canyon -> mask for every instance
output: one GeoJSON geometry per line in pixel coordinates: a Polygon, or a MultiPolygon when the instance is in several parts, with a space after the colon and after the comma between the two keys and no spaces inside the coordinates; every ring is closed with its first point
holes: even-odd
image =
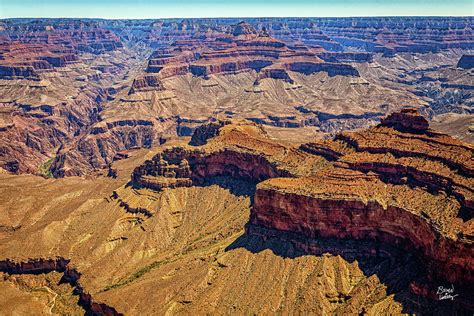
{"type": "Polygon", "coordinates": [[[170,136],[190,136],[197,127],[214,119],[243,118],[266,125],[277,135],[302,135],[298,141],[306,141],[310,137],[331,137],[341,130],[368,127],[376,124],[384,116],[406,105],[422,107],[428,117],[435,122],[450,121],[453,135],[471,142],[472,73],[469,67],[470,50],[474,44],[469,32],[470,18],[415,18],[406,20],[366,18],[354,19],[250,19],[244,21],[228,19],[143,20],[139,21],[60,19],[38,20],[26,19],[2,21],[0,71],[1,113],[0,136],[0,163],[5,170],[17,173],[46,173],[55,177],[90,174],[107,166],[118,152],[138,147],[150,147],[161,144],[170,136]]]}
{"type": "Polygon", "coordinates": [[[370,18],[250,18],[115,20],[89,19],[0,19],[0,292],[0,313],[115,315],[154,314],[371,314],[472,314],[474,297],[474,155],[472,17],[376,17],[370,18]],[[440,300],[438,287],[455,287],[454,300],[440,300]]]}
{"type": "MultiPolygon", "coordinates": [[[[191,138],[175,138],[158,147],[130,151],[114,161],[102,175],[92,178],[68,177],[55,180],[26,175],[2,174],[2,222],[1,270],[8,275],[71,270],[80,275],[80,287],[91,302],[85,308],[95,308],[99,314],[169,312],[178,313],[234,310],[242,312],[255,311],[276,311],[281,309],[280,298],[287,301],[289,310],[342,314],[363,311],[374,313],[464,313],[472,309],[473,252],[472,221],[473,198],[473,146],[431,129],[427,121],[414,108],[405,108],[386,117],[379,125],[357,131],[343,132],[330,139],[296,145],[272,139],[263,126],[244,119],[223,120],[201,125],[191,138]],[[272,290],[276,284],[258,287],[276,299],[275,304],[249,303],[240,290],[256,288],[243,271],[249,269],[257,282],[271,282],[261,269],[273,267],[285,278],[314,274],[318,276],[315,289],[306,288],[308,281],[280,284],[289,291],[301,291],[309,297],[297,304],[289,293],[281,296],[272,290]],[[438,301],[436,292],[439,284],[453,284],[459,294],[453,302],[438,301]],[[34,204],[14,198],[24,190],[34,196],[34,204]],[[229,288],[226,282],[232,282],[239,287],[229,288]],[[153,288],[153,294],[138,295],[153,288]],[[68,259],[57,263],[55,257],[68,259]],[[128,259],[116,261],[117,256],[128,259]]],[[[6,277],[7,290],[12,291],[16,283],[6,277]]],[[[252,294],[265,298],[261,291],[252,294]]]]}

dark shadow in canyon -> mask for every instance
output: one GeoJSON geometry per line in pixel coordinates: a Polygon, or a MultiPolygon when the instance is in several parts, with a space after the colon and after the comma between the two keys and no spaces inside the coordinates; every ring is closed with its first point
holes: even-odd
{"type": "Polygon", "coordinates": [[[250,181],[237,179],[232,177],[226,176],[215,176],[213,177],[205,178],[201,184],[197,184],[196,186],[204,187],[207,186],[216,185],[222,188],[230,191],[233,195],[238,196],[242,196],[246,197],[249,196],[252,203],[256,188],[256,183],[250,181]]]}
{"type": "Polygon", "coordinates": [[[115,310],[115,308],[99,302],[94,301],[91,295],[85,292],[79,281],[81,274],[73,268],[68,267],[70,260],[59,257],[52,259],[30,259],[24,262],[14,262],[7,259],[5,260],[0,260],[0,271],[12,275],[30,274],[37,275],[46,274],[52,272],[64,273],[59,283],[68,283],[73,289],[73,293],[78,296],[78,300],[77,304],[83,309],[86,316],[107,315],[123,315],[115,310]]]}
{"type": "MultiPolygon", "coordinates": [[[[257,183],[250,181],[246,180],[238,179],[228,176],[215,176],[211,177],[207,177],[198,181],[194,181],[192,187],[206,187],[216,185],[222,188],[230,191],[230,193],[236,196],[250,197],[251,201],[253,201],[253,197],[255,193],[257,183]]],[[[131,181],[125,185],[126,188],[131,187],[135,189],[139,189],[144,188],[131,181]]]]}
{"type": "Polygon", "coordinates": [[[454,294],[459,295],[453,299],[440,300],[436,297],[428,298],[413,293],[410,289],[410,284],[415,283],[423,286],[427,286],[436,293],[438,287],[451,288],[452,285],[444,281],[428,281],[428,276],[424,265],[415,254],[386,245],[370,241],[329,238],[308,239],[298,234],[272,230],[247,224],[246,233],[235,240],[225,251],[229,251],[239,248],[243,248],[253,253],[258,253],[267,249],[271,250],[275,255],[285,258],[294,258],[302,256],[320,256],[324,254],[338,255],[348,262],[357,262],[359,267],[367,277],[375,274],[383,285],[387,286],[387,296],[393,294],[396,301],[402,304],[404,313],[424,315],[472,315],[473,306],[474,286],[455,286],[454,294]],[[304,250],[308,246],[312,249],[311,253],[304,250]]]}

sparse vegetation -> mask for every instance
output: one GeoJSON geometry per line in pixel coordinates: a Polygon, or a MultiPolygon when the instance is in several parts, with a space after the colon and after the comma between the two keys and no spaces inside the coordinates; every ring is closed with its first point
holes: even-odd
{"type": "Polygon", "coordinates": [[[161,261],[156,261],[138,270],[128,277],[122,279],[116,283],[107,286],[102,290],[99,292],[104,292],[108,291],[112,289],[115,289],[130,283],[141,277],[145,274],[154,269],[168,262],[168,260],[163,260],[161,261]]]}
{"type": "Polygon", "coordinates": [[[50,169],[55,157],[51,157],[42,164],[40,165],[39,170],[40,174],[45,177],[48,178],[53,178],[53,175],[51,170],[50,169]]]}

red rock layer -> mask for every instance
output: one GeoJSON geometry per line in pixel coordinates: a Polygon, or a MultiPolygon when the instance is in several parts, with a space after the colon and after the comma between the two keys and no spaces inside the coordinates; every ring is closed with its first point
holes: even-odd
{"type": "Polygon", "coordinates": [[[244,121],[237,125],[227,121],[220,121],[207,124],[197,130],[191,140],[192,147],[175,147],[163,151],[136,168],[131,177],[131,182],[138,186],[154,189],[160,189],[166,187],[172,187],[198,185],[215,176],[227,176],[256,183],[274,177],[292,177],[304,172],[304,167],[315,163],[321,159],[285,146],[274,143],[268,140],[264,133],[257,125],[244,121]],[[201,147],[193,147],[197,145],[204,145],[201,147]]]}
{"type": "Polygon", "coordinates": [[[393,113],[386,118],[382,120],[382,125],[390,127],[403,131],[419,132],[421,133],[426,132],[429,127],[428,121],[426,119],[419,115],[416,109],[406,108],[408,109],[402,109],[400,113],[393,113]]]}
{"type": "Polygon", "coordinates": [[[163,85],[159,77],[151,75],[147,75],[140,78],[135,79],[129,92],[129,94],[132,94],[139,91],[141,92],[152,91],[163,91],[164,89],[163,85]]]}
{"type": "Polygon", "coordinates": [[[85,52],[97,54],[117,49],[123,46],[119,38],[110,31],[102,28],[97,24],[90,22],[70,21],[63,23],[58,20],[52,25],[48,25],[44,22],[7,25],[3,31],[3,36],[0,40],[0,79],[21,79],[38,80],[40,72],[50,71],[57,67],[63,67],[67,64],[79,61],[78,55],[85,52]]]}
{"type": "Polygon", "coordinates": [[[269,161],[260,155],[248,153],[227,149],[207,154],[203,152],[195,150],[189,150],[177,147],[157,155],[140,166],[135,169],[131,178],[132,183],[138,186],[156,190],[160,190],[167,187],[186,187],[203,183],[207,179],[218,176],[227,176],[254,182],[259,182],[269,178],[280,176],[290,176],[290,174],[279,169],[269,161]]]}

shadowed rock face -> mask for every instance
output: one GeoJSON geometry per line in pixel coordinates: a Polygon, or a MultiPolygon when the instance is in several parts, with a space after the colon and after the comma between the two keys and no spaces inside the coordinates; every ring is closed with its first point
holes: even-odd
{"type": "Polygon", "coordinates": [[[27,79],[38,80],[39,78],[38,74],[35,71],[33,67],[29,66],[25,66],[5,65],[0,65],[0,78],[5,79],[9,78],[10,79],[23,78],[27,79]]]}
{"type": "Polygon", "coordinates": [[[398,113],[394,113],[383,119],[381,125],[383,126],[392,127],[403,132],[404,131],[418,133],[423,133],[427,131],[429,127],[429,123],[424,117],[420,115],[416,109],[403,109],[398,113]]]}
{"type": "Polygon", "coordinates": [[[457,67],[459,67],[465,69],[470,69],[474,68],[474,55],[463,55],[458,62],[457,67]]]}
{"type": "Polygon", "coordinates": [[[225,125],[230,124],[230,121],[217,121],[219,122],[214,122],[207,124],[202,125],[195,130],[189,143],[190,145],[197,146],[205,145],[207,143],[208,139],[212,138],[218,135],[220,128],[221,128],[225,125]]]}
{"type": "Polygon", "coordinates": [[[117,316],[122,314],[117,312],[114,308],[102,303],[94,301],[91,295],[85,292],[79,282],[80,277],[81,275],[74,269],[69,267],[69,260],[63,258],[47,259],[39,258],[41,259],[31,260],[23,262],[15,262],[8,260],[0,261],[0,271],[10,274],[38,274],[49,273],[55,271],[64,273],[62,281],[70,283],[74,290],[75,294],[79,296],[79,305],[84,308],[86,314],[97,315],[117,316]]]}

